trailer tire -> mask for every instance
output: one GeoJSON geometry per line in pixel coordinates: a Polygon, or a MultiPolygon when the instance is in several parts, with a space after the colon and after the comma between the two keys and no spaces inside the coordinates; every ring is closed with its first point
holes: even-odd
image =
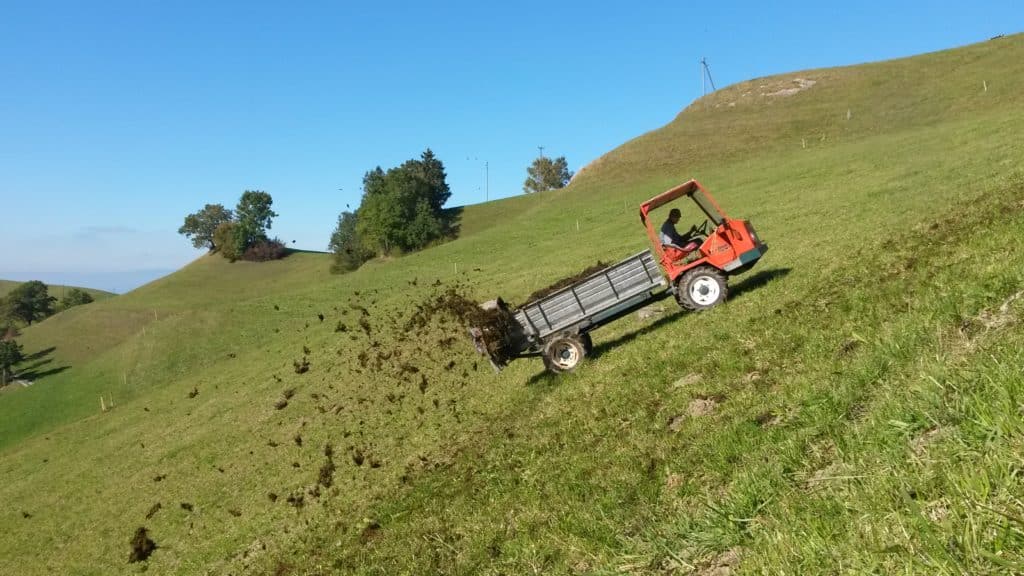
{"type": "Polygon", "coordinates": [[[587,356],[591,354],[593,350],[593,342],[591,337],[589,333],[580,334],[580,338],[584,348],[585,356],[587,356]]]}
{"type": "Polygon", "coordinates": [[[705,310],[718,305],[726,299],[728,292],[727,278],[718,270],[709,266],[700,266],[686,272],[679,277],[676,286],[676,298],[679,305],[686,310],[695,311],[705,310]]]}
{"type": "Polygon", "coordinates": [[[543,353],[544,366],[550,371],[557,374],[573,371],[588,353],[582,336],[577,335],[560,335],[551,339],[545,346],[543,353]]]}

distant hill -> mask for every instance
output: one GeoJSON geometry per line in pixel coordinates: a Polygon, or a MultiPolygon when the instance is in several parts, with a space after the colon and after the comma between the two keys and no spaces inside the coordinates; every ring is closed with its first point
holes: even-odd
{"type": "MultiPolygon", "coordinates": [[[[352,274],[331,276],[329,255],[300,253],[260,265],[208,256],[129,293],[61,313],[26,329],[20,339],[30,359],[17,368],[32,385],[0,395],[0,574],[428,574],[1023,573],[1021,469],[1024,330],[1024,36],[1016,35],[951,50],[859,66],[802,71],[738,83],[690,104],[670,123],[611,150],[561,190],[465,207],[458,240],[400,258],[373,260],[352,274]],[[422,320],[449,287],[480,301],[502,296],[512,302],[598,261],[615,261],[649,246],[637,214],[640,202],[692,176],[708,187],[730,216],[748,218],[771,249],[753,271],[730,279],[729,301],[708,313],[684,314],[669,300],[594,332],[594,351],[575,373],[554,378],[534,359],[520,359],[498,375],[472,350],[463,326],[422,320]],[[145,566],[129,565],[130,543],[142,526],[157,546],[145,566]]],[[[701,216],[683,203],[684,227],[701,216]]]]}
{"type": "MultiPolygon", "coordinates": [[[[89,294],[93,297],[94,301],[98,301],[116,296],[116,294],[109,292],[97,289],[81,287],[47,284],[49,294],[60,300],[65,292],[73,288],[77,288],[89,294]]],[[[0,296],[5,295],[19,285],[25,283],[20,281],[0,280],[0,296]]]]}

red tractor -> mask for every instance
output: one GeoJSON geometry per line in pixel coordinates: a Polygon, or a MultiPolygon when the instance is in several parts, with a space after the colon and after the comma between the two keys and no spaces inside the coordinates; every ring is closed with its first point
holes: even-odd
{"type": "Polygon", "coordinates": [[[698,182],[690,180],[640,204],[640,214],[653,248],[640,252],[568,286],[512,310],[499,298],[482,305],[488,315],[485,321],[470,327],[469,332],[478,351],[489,358],[496,370],[517,357],[541,356],[550,372],[572,371],[592,348],[591,331],[658,300],[673,295],[681,307],[690,310],[708,309],[724,301],[728,293],[727,277],[750,269],[767,250],[748,221],[729,219],[698,182]],[[693,200],[705,217],[700,225],[694,225],[685,237],[673,233],[682,244],[664,241],[651,218],[654,210],[682,197],[693,200]]]}
{"type": "Polygon", "coordinates": [[[640,206],[641,221],[645,226],[654,251],[669,280],[679,306],[691,310],[701,310],[715,306],[727,297],[727,276],[741,273],[750,269],[769,247],[761,242],[749,221],[730,219],[702,186],[694,179],[649,199],[640,206]],[[706,217],[701,224],[691,227],[689,236],[692,240],[683,246],[667,243],[655,226],[650,213],[682,196],[691,199],[706,217]]]}

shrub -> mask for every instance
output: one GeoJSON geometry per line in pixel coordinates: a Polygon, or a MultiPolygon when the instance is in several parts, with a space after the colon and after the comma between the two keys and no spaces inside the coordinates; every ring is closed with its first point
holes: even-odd
{"type": "Polygon", "coordinates": [[[239,247],[236,236],[236,232],[237,224],[233,222],[223,222],[216,229],[213,237],[214,243],[219,249],[221,255],[233,262],[241,257],[243,250],[239,247]]]}
{"type": "Polygon", "coordinates": [[[60,304],[61,309],[67,309],[75,306],[87,304],[94,301],[93,297],[88,293],[77,288],[72,288],[61,301],[60,304]]]}
{"type": "Polygon", "coordinates": [[[247,248],[242,256],[242,260],[259,262],[280,259],[286,255],[287,250],[283,243],[277,239],[265,240],[257,241],[247,248]]]}

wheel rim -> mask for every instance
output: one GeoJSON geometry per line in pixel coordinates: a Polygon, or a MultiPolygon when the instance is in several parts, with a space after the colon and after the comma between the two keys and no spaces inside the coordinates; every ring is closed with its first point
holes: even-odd
{"type": "Polygon", "coordinates": [[[699,305],[706,306],[715,303],[718,299],[721,293],[721,289],[719,283],[713,278],[709,276],[698,276],[690,286],[689,290],[689,294],[692,300],[699,305]]]}
{"type": "Polygon", "coordinates": [[[579,362],[580,356],[579,352],[576,347],[570,343],[567,342],[558,344],[555,348],[552,360],[560,369],[571,369],[579,362]]]}

